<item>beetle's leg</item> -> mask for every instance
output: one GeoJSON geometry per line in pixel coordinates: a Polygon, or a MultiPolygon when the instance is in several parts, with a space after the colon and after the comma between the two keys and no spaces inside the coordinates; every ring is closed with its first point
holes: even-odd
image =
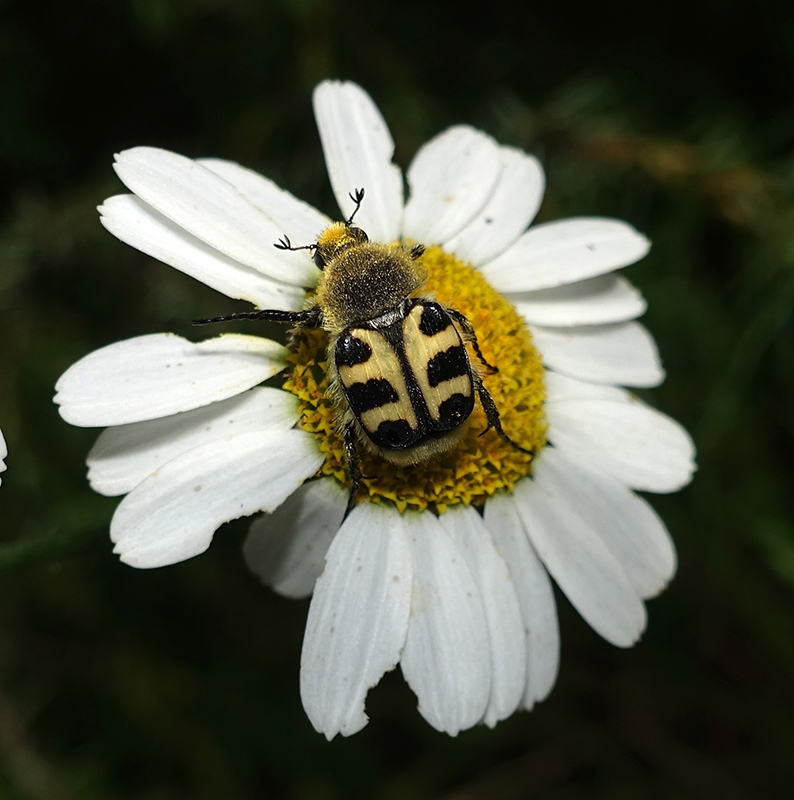
{"type": "Polygon", "coordinates": [[[446,308],[447,313],[458,323],[463,330],[465,341],[471,344],[477,356],[484,366],[490,370],[492,374],[499,372],[498,368],[488,363],[482,355],[473,325],[465,315],[454,309],[450,308],[446,308]]]}
{"type": "Polygon", "coordinates": [[[319,306],[314,306],[308,309],[299,311],[265,310],[238,313],[220,317],[194,320],[193,324],[198,326],[220,322],[239,320],[243,319],[280,322],[303,328],[314,328],[321,327],[322,317],[319,306]]]}
{"type": "Polygon", "coordinates": [[[344,517],[345,520],[355,506],[358,491],[361,479],[361,474],[358,459],[358,455],[356,447],[356,434],[354,424],[352,421],[345,430],[344,445],[347,468],[351,483],[350,495],[344,517]]]}
{"type": "Polygon", "coordinates": [[[533,457],[535,454],[534,450],[522,447],[512,440],[502,428],[499,412],[493,399],[479,376],[473,376],[477,391],[488,421],[488,427],[479,435],[481,436],[493,427],[505,441],[518,450],[533,457]]]}

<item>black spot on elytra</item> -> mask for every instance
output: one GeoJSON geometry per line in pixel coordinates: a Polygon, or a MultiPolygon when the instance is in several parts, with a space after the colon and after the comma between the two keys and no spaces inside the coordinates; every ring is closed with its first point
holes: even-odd
{"type": "Polygon", "coordinates": [[[433,304],[424,306],[422,312],[420,319],[419,328],[422,333],[427,336],[432,336],[444,330],[452,324],[449,315],[438,305],[433,304]]]}
{"type": "Polygon", "coordinates": [[[354,413],[359,416],[365,412],[399,400],[398,395],[388,380],[371,378],[366,383],[360,382],[344,388],[350,406],[354,413]]]}
{"type": "Polygon", "coordinates": [[[443,382],[459,376],[469,374],[468,360],[462,345],[456,345],[443,352],[438,353],[428,362],[427,369],[428,380],[431,387],[435,387],[443,382]]]}
{"type": "Polygon", "coordinates": [[[372,354],[372,349],[367,343],[355,337],[348,331],[338,338],[335,351],[336,362],[338,366],[354,366],[362,363],[366,363],[372,354]]]}
{"type": "Polygon", "coordinates": [[[439,420],[436,427],[445,430],[452,430],[469,417],[473,409],[473,395],[465,396],[462,394],[456,393],[441,403],[439,407],[439,420]]]}
{"type": "Polygon", "coordinates": [[[370,437],[377,445],[385,449],[400,449],[410,446],[415,443],[415,433],[408,423],[404,420],[382,421],[376,431],[370,437]]]}

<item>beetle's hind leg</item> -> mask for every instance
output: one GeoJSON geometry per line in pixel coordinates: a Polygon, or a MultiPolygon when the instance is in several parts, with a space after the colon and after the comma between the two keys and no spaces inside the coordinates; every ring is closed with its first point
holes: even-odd
{"type": "MultiPolygon", "coordinates": [[[[519,451],[531,456],[535,455],[534,450],[522,447],[512,440],[503,429],[498,409],[490,393],[485,386],[477,370],[473,368],[472,377],[488,422],[488,426],[480,435],[484,435],[491,428],[495,429],[502,439],[519,451]]],[[[447,307],[445,310],[460,327],[465,342],[471,344],[478,358],[487,369],[493,374],[499,371],[497,367],[488,363],[481,352],[474,327],[468,318],[456,309],[447,307]]]]}
{"type": "Polygon", "coordinates": [[[347,469],[351,482],[351,489],[345,514],[343,519],[346,519],[356,505],[356,500],[362,477],[358,459],[358,454],[356,446],[356,437],[355,424],[351,421],[345,430],[344,443],[345,454],[347,469]]]}
{"type": "Polygon", "coordinates": [[[522,447],[510,438],[507,433],[503,430],[499,412],[493,399],[479,376],[473,375],[474,382],[489,425],[479,436],[485,435],[489,429],[494,428],[503,440],[519,451],[531,456],[535,456],[535,451],[531,449],[522,447]]]}
{"type": "Polygon", "coordinates": [[[447,312],[462,329],[464,341],[471,344],[478,358],[485,367],[489,370],[492,375],[499,372],[498,368],[486,361],[480,349],[475,330],[469,319],[463,313],[451,308],[445,308],[447,312]]]}

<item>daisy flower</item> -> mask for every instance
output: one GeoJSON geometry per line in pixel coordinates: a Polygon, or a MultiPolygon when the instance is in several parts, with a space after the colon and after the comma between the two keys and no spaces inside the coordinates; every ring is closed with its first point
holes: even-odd
{"type": "MultiPolygon", "coordinates": [[[[345,220],[355,208],[349,193],[364,186],[367,194],[355,221],[375,242],[425,244],[426,293],[469,317],[486,359],[500,370],[484,378],[508,435],[536,456],[519,451],[490,430],[479,406],[458,448],[429,463],[399,468],[362,451],[359,503],[345,519],[349,480],[328,386],[324,330],[297,330],[288,348],[257,335],[225,334],[196,343],[169,333],[150,334],[103,347],[75,364],[58,381],[56,399],[63,419],[75,425],[105,427],[88,457],[90,484],[103,495],[123,495],[109,529],[118,555],[132,567],[162,567],[202,553],[223,522],[259,512],[244,547],[246,561],[263,582],[289,597],[312,596],[301,659],[300,694],[313,726],[328,737],[353,734],[366,724],[366,692],[398,663],[428,723],[453,735],[480,722],[490,725],[546,697],[557,679],[560,638],[550,575],[585,620],[606,640],[622,648],[634,645],[647,623],[644,601],[660,592],[675,572],[676,553],[664,524],[637,491],[672,493],[688,483],[694,468],[692,440],[680,426],[623,388],[657,386],[665,377],[653,339],[637,319],[647,307],[639,292],[616,271],[645,256],[650,242],[625,222],[591,216],[529,226],[541,204],[545,177],[537,159],[468,126],[454,126],[422,146],[406,172],[407,201],[389,130],[369,95],[353,83],[323,82],[314,92],[314,108],[331,183],[345,220]],[[280,375],[280,389],[259,385],[280,375]]],[[[131,193],[109,198],[100,208],[103,225],[119,239],[226,294],[266,309],[301,310],[320,275],[307,254],[272,247],[284,234],[297,244],[312,243],[332,221],[265,178],[230,161],[191,158],[141,146],[118,154],[114,168],[131,193]]]]}

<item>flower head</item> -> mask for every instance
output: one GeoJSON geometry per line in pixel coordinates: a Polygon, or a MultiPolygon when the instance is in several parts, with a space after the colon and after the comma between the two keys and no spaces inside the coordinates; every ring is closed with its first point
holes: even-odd
{"type": "MultiPolygon", "coordinates": [[[[483,376],[506,433],[534,457],[497,435],[477,408],[457,447],[434,460],[397,466],[365,452],[360,501],[345,519],[349,479],[339,422],[340,400],[329,388],[325,330],[298,330],[287,348],[261,337],[228,333],[196,344],[170,334],[152,334],[105,347],[72,366],[57,383],[62,417],[77,426],[107,426],[89,455],[89,481],[103,495],[124,495],[110,526],[116,552],[132,566],[157,568],[205,551],[221,523],[261,511],[244,546],[247,562],[265,583],[289,597],[312,596],[302,656],[300,693],[312,724],[329,738],[364,727],[366,692],[398,664],[419,699],[419,711],[434,726],[453,735],[481,721],[490,725],[546,697],[556,679],[560,641],[549,573],[588,623],[615,646],[632,646],[646,626],[644,600],[660,592],[675,572],[675,551],[661,519],[635,491],[672,492],[687,484],[694,468],[692,441],[681,427],[622,388],[657,386],[664,378],[654,341],[636,320],[646,309],[641,295],[615,271],[645,256],[650,243],[625,222],[579,217],[530,227],[544,193],[543,170],[534,158],[467,126],[452,127],[422,147],[407,170],[408,201],[387,126],[369,96],[353,83],[324,82],[314,92],[315,111],[331,183],[345,219],[355,210],[351,190],[367,188],[356,222],[374,242],[425,244],[426,293],[469,319],[487,360],[500,370],[483,376]],[[280,374],[282,389],[258,386],[280,374]]],[[[191,159],[154,148],[136,148],[117,155],[116,171],[132,193],[109,198],[100,209],[103,223],[118,238],[231,296],[265,309],[298,310],[311,302],[319,273],[305,253],[272,248],[281,236],[308,245],[332,221],[254,172],[228,161],[191,159]]]]}

